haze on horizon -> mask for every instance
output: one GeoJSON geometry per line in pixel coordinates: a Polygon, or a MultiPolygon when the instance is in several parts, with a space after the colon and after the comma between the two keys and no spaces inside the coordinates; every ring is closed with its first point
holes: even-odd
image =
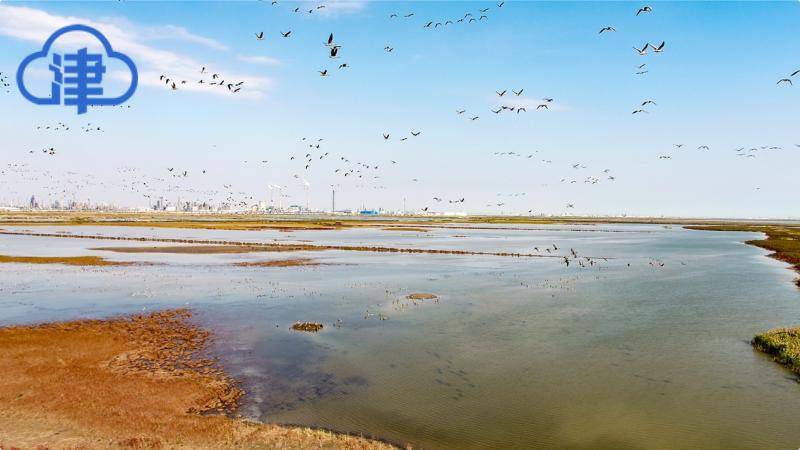
{"type": "Polygon", "coordinates": [[[126,108],[96,108],[79,117],[73,108],[36,106],[23,99],[15,85],[0,90],[0,204],[25,202],[33,194],[42,201],[77,199],[136,207],[157,199],[253,204],[270,199],[269,186],[283,185],[283,205],[309,203],[313,209],[329,209],[331,184],[337,188],[337,209],[378,208],[496,214],[556,214],[798,218],[800,77],[789,75],[800,69],[800,55],[792,45],[800,12],[800,2],[656,2],[649,13],[635,14],[646,3],[500,2],[380,2],[360,1],[195,3],[171,2],[4,2],[0,3],[0,76],[13,80],[18,64],[61,26],[79,22],[99,28],[119,51],[130,54],[140,70],[140,87],[126,108]],[[241,92],[207,86],[213,72],[242,84],[241,92]],[[334,60],[326,43],[331,32],[340,48],[334,60]],[[188,81],[172,89],[160,76],[188,81]],[[652,43],[644,57],[633,49],[652,43]],[[663,41],[663,52],[653,51],[663,41]]]}

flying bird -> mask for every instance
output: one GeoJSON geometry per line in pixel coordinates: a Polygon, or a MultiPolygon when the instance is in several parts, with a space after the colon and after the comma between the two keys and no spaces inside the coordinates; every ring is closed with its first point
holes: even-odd
{"type": "Polygon", "coordinates": [[[647,55],[647,51],[649,44],[645,44],[642,48],[643,49],[640,49],[634,46],[633,49],[637,51],[639,55],[643,56],[647,55]]]}
{"type": "Polygon", "coordinates": [[[648,13],[652,12],[652,8],[649,6],[644,6],[637,11],[636,16],[640,15],[642,13],[648,13]]]}
{"type": "Polygon", "coordinates": [[[662,42],[658,47],[651,45],[653,44],[647,44],[653,49],[654,53],[659,53],[663,52],[664,46],[665,46],[665,42],[663,40],[662,42]]]}
{"type": "Polygon", "coordinates": [[[616,30],[615,28],[610,26],[602,27],[598,34],[601,34],[605,32],[616,32],[616,30]]]}

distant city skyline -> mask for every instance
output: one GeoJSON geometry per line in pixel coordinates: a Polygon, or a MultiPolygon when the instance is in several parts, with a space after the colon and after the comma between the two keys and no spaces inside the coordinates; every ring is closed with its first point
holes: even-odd
{"type": "Polygon", "coordinates": [[[373,209],[490,214],[614,215],[692,217],[799,218],[800,166],[800,76],[789,75],[800,68],[800,55],[791,47],[800,13],[800,2],[737,3],[657,2],[649,13],[636,16],[640,3],[512,2],[378,2],[366,1],[221,3],[141,2],[0,2],[0,77],[12,86],[0,87],[0,205],[24,205],[33,194],[40,203],[84,201],[145,208],[159,198],[220,205],[245,210],[271,199],[322,211],[330,211],[332,186],[336,189],[337,210],[373,209]],[[128,104],[76,116],[74,108],[43,108],[24,101],[13,82],[18,64],[58,28],[75,22],[94,26],[134,59],[140,71],[140,88],[128,104]],[[243,84],[241,92],[207,86],[212,73],[243,84]],[[633,47],[663,43],[665,49],[641,57],[633,47]],[[325,43],[330,33],[341,47],[333,60],[325,43]],[[159,76],[188,81],[173,90],[159,76]]]}

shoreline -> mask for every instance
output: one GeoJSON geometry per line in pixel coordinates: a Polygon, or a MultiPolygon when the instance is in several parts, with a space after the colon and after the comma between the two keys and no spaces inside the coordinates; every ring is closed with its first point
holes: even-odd
{"type": "MultiPolygon", "coordinates": [[[[745,241],[745,244],[754,246],[773,252],[768,257],[790,264],[795,272],[800,276],[800,227],[780,226],[743,225],[733,224],[729,225],[697,226],[685,226],[686,229],[701,231],[726,231],[749,232],[759,232],[766,235],[767,239],[754,239],[745,241]]],[[[795,283],[800,288],[800,278],[796,278],[795,283]]]]}
{"type": "Polygon", "coordinates": [[[98,320],[85,320],[5,327],[0,328],[0,361],[7,381],[0,385],[0,446],[73,448],[77,447],[212,448],[226,447],[249,448],[321,448],[380,449],[397,448],[385,442],[315,428],[266,424],[243,419],[235,415],[240,400],[245,394],[206,352],[211,333],[191,323],[190,310],[178,309],[98,320]]]}
{"type": "MultiPolygon", "coordinates": [[[[768,257],[790,264],[795,272],[800,275],[800,228],[787,226],[720,225],[718,226],[704,226],[684,227],[688,229],[704,231],[736,231],[759,232],[763,233],[768,237],[764,239],[757,239],[744,241],[748,245],[755,246],[772,252],[768,257]]],[[[779,327],[768,330],[753,337],[750,344],[757,350],[772,356],[772,360],[785,367],[795,375],[800,383],[800,326],[794,327],[779,327]]],[[[800,289],[800,276],[793,282],[800,289]]]]}

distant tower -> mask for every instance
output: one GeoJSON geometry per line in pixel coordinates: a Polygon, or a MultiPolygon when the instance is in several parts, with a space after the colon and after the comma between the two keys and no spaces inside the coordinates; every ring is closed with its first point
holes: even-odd
{"type": "Polygon", "coordinates": [[[310,184],[307,180],[303,180],[303,182],[305,193],[305,207],[306,211],[309,211],[309,198],[310,184]]]}

